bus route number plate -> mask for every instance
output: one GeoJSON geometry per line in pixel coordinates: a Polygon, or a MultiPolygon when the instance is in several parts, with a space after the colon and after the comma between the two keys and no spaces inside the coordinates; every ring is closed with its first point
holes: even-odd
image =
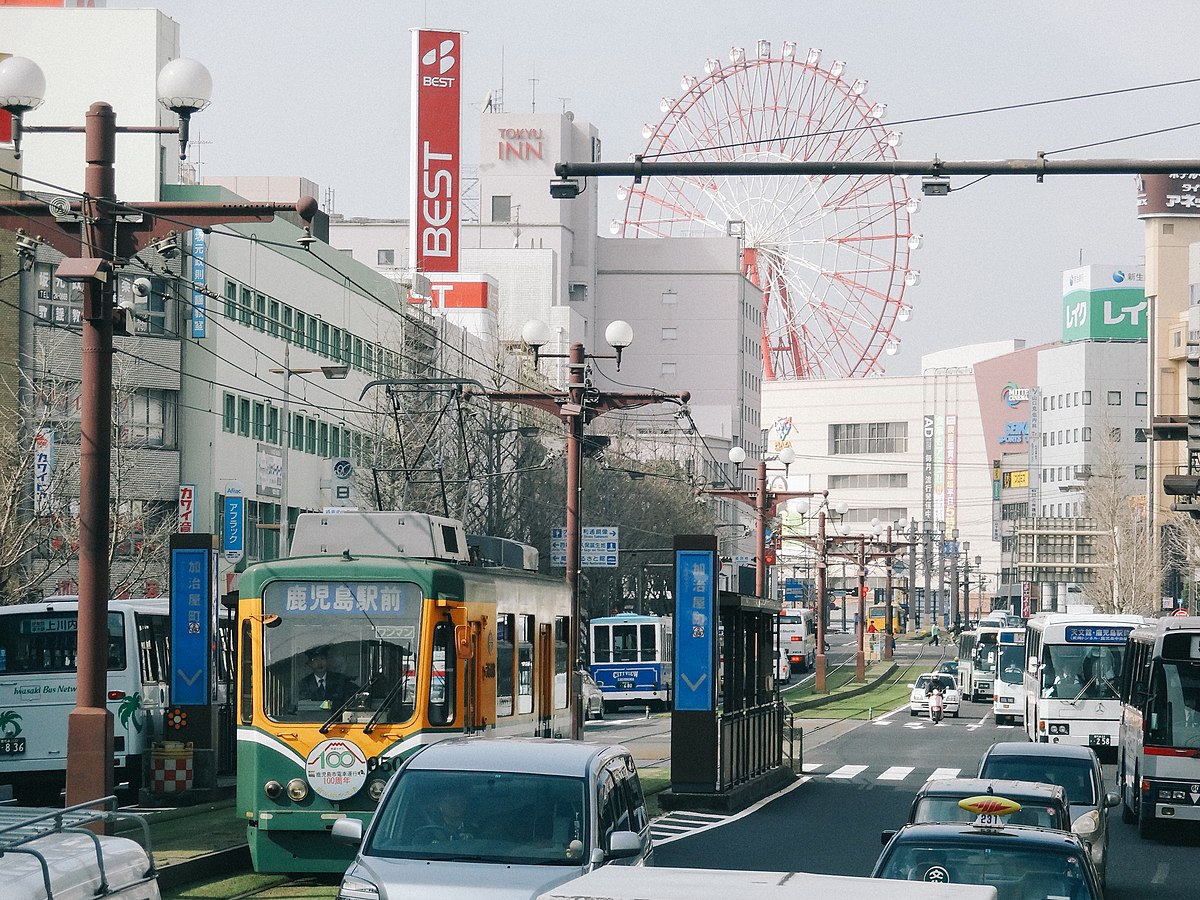
{"type": "Polygon", "coordinates": [[[23,737],[2,737],[0,740],[0,755],[11,755],[24,754],[26,751],[26,739],[23,737]]]}

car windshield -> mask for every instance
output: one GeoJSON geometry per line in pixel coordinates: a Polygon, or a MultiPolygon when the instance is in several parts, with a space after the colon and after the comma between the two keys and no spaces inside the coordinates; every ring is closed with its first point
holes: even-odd
{"type": "Polygon", "coordinates": [[[957,688],[953,676],[941,673],[936,674],[926,674],[919,676],[915,686],[917,690],[927,691],[932,689],[931,679],[936,678],[938,685],[943,692],[957,688]]]}
{"type": "Polygon", "coordinates": [[[584,779],[526,773],[465,772],[434,770],[408,770],[402,774],[376,815],[374,824],[364,855],[403,859],[472,861],[508,864],[582,866],[587,846],[584,779]]]}
{"type": "Polygon", "coordinates": [[[1018,780],[1060,785],[1065,790],[1069,804],[1097,805],[1097,785],[1093,784],[1093,765],[1086,759],[1061,758],[1015,755],[989,755],[984,759],[979,778],[1018,780]]]}
{"type": "MultiPolygon", "coordinates": [[[[976,815],[959,806],[959,801],[967,795],[955,795],[953,796],[927,796],[919,799],[913,812],[911,823],[968,823],[975,821],[976,815]]],[[[1005,795],[1009,798],[1021,803],[1021,810],[1005,817],[1006,824],[1025,825],[1062,830],[1068,829],[1055,807],[1044,803],[1022,802],[1017,798],[1005,795]]]]}
{"type": "Polygon", "coordinates": [[[897,842],[876,872],[875,877],[939,883],[987,885],[995,886],[1000,900],[1026,900],[1030,898],[1070,898],[1074,900],[1090,900],[1093,896],[1080,854],[1069,850],[1013,846],[1003,846],[1003,837],[988,846],[976,841],[958,843],[924,842],[897,842]]]}

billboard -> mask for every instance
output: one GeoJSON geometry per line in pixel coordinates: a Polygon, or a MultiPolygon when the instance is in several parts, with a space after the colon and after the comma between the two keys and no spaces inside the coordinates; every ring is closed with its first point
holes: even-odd
{"type": "Polygon", "coordinates": [[[1063,277],[1062,340],[1066,342],[1085,340],[1117,340],[1140,341],[1148,339],[1148,306],[1144,291],[1145,277],[1142,266],[1127,267],[1090,265],[1065,271],[1063,277]]]}
{"type": "Polygon", "coordinates": [[[1200,216],[1200,173],[1143,174],[1137,177],[1137,201],[1139,218],[1156,216],[1189,217],[1200,216]]]}
{"type": "Polygon", "coordinates": [[[410,267],[420,272],[456,272],[459,268],[459,237],[461,81],[461,32],[413,30],[412,128],[410,183],[411,188],[410,217],[413,227],[410,243],[410,267]]]}

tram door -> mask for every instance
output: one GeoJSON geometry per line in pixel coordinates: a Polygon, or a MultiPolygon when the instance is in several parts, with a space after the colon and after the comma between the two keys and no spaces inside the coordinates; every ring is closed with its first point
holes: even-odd
{"type": "Polygon", "coordinates": [[[539,734],[549,737],[552,731],[554,666],[554,636],[552,623],[543,623],[538,626],[535,660],[536,686],[536,706],[539,734]]]}
{"type": "Polygon", "coordinates": [[[481,622],[468,620],[467,624],[456,627],[456,647],[462,673],[463,691],[463,727],[465,733],[472,733],[486,726],[484,712],[481,708],[482,680],[486,661],[481,659],[479,652],[481,645],[481,622]]]}

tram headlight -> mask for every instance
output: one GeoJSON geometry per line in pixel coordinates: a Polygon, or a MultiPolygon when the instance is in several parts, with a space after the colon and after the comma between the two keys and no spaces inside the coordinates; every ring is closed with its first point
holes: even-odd
{"type": "Polygon", "coordinates": [[[299,802],[303,800],[307,797],[309,790],[308,784],[304,779],[298,778],[294,778],[288,781],[286,789],[287,795],[293,802],[299,802]]]}
{"type": "Polygon", "coordinates": [[[371,780],[368,786],[367,791],[368,795],[372,802],[378,802],[386,786],[386,781],[382,779],[371,780]]]}
{"type": "Polygon", "coordinates": [[[283,793],[283,785],[277,781],[272,780],[265,783],[264,787],[264,791],[267,797],[272,800],[278,800],[283,793]]]}

